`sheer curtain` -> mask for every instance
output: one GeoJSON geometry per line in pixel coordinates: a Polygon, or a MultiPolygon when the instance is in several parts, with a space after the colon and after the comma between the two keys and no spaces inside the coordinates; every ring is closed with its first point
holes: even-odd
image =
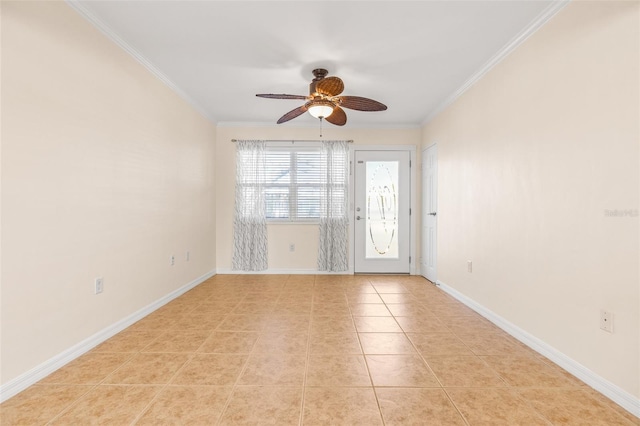
{"type": "Polygon", "coordinates": [[[348,197],[348,164],[349,150],[347,141],[323,141],[321,151],[323,176],[327,179],[321,190],[319,235],[318,270],[338,272],[348,270],[348,219],[347,215],[348,197]]]}
{"type": "Polygon", "coordinates": [[[232,270],[258,271],[267,269],[267,233],[264,192],[265,176],[265,141],[237,141],[235,201],[234,234],[234,244],[232,264],[232,270]]]}

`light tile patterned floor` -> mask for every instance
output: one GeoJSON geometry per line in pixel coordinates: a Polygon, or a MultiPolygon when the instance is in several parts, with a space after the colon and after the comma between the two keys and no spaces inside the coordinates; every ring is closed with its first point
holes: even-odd
{"type": "Polygon", "coordinates": [[[639,425],[637,419],[548,360],[524,346],[422,278],[403,276],[332,276],[217,275],[1,405],[0,422],[3,426],[48,424],[233,425],[377,425],[639,425]]]}

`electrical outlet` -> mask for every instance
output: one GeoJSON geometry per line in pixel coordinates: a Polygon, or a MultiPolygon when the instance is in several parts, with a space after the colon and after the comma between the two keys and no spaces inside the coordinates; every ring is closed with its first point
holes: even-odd
{"type": "Polygon", "coordinates": [[[190,252],[188,251],[186,251],[185,260],[188,262],[190,259],[190,252]]]}
{"type": "Polygon", "coordinates": [[[605,310],[601,310],[600,313],[600,328],[605,331],[611,333],[613,333],[613,313],[610,312],[605,310]]]}
{"type": "Polygon", "coordinates": [[[291,252],[295,252],[295,244],[291,243],[289,246],[289,251],[291,252]]]}
{"type": "Polygon", "coordinates": [[[469,273],[472,273],[472,261],[467,261],[467,269],[469,273]]]}
{"type": "Polygon", "coordinates": [[[175,264],[175,257],[176,256],[172,255],[170,257],[170,266],[174,266],[175,264]]]}
{"type": "Polygon", "coordinates": [[[104,288],[104,282],[103,278],[99,277],[100,278],[96,278],[94,284],[95,294],[99,294],[103,292],[104,288]]]}

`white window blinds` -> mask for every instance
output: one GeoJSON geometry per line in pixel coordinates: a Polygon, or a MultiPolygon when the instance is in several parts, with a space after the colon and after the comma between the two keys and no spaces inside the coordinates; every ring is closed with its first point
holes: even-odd
{"type": "MultiPolygon", "coordinates": [[[[327,159],[319,147],[291,146],[293,147],[267,147],[265,154],[265,195],[266,219],[274,221],[295,221],[318,220],[321,215],[321,195],[328,182],[346,181],[346,165],[347,157],[343,159],[345,167],[327,167],[327,159]],[[332,179],[328,179],[328,173],[341,174],[332,179]]],[[[343,204],[339,203],[331,209],[343,209],[343,204]]],[[[340,188],[346,198],[347,188],[340,188]]]]}

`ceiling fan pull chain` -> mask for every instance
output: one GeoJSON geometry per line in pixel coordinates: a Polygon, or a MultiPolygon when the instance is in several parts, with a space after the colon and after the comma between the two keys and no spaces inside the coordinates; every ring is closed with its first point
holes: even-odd
{"type": "Polygon", "coordinates": [[[320,123],[320,135],[318,136],[322,137],[322,124],[323,118],[321,117],[319,117],[320,123]]]}

